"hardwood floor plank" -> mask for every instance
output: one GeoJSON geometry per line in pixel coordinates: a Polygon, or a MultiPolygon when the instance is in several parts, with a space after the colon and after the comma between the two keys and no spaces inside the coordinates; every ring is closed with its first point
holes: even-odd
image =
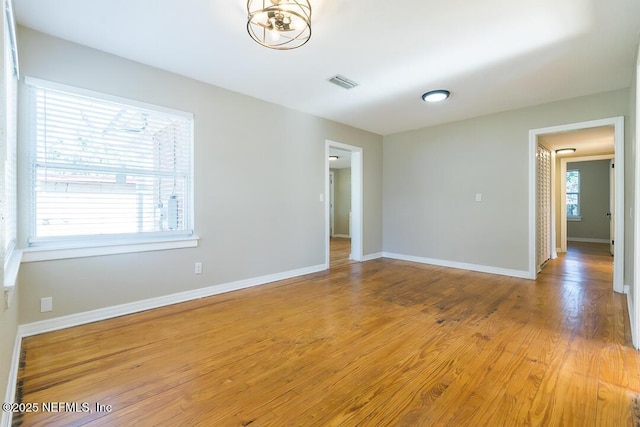
{"type": "MultiPolygon", "coordinates": [[[[509,371],[513,373],[502,397],[488,405],[484,406],[483,410],[479,413],[476,421],[477,425],[488,425],[518,426],[533,425],[530,413],[533,401],[537,394],[545,372],[545,366],[541,363],[525,358],[516,358],[509,371]]],[[[496,385],[496,387],[501,387],[504,385],[496,385]]]]}
{"type": "Polygon", "coordinates": [[[620,426],[637,427],[640,423],[640,395],[625,388],[610,384],[604,381],[599,381],[596,425],[603,426],[609,426],[613,425],[620,426]]]}

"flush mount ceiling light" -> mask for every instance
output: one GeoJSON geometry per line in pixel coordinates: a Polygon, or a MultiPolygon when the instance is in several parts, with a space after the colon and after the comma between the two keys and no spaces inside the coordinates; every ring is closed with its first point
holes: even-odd
{"type": "Polygon", "coordinates": [[[434,90],[425,93],[422,96],[423,101],[431,103],[444,101],[445,100],[450,97],[450,92],[447,90],[434,90]]]}
{"type": "Polygon", "coordinates": [[[258,43],[266,47],[279,50],[291,50],[303,45],[311,38],[311,8],[308,0],[247,0],[248,20],[247,29],[251,37],[258,43]]]}
{"type": "Polygon", "coordinates": [[[329,160],[332,161],[338,160],[339,158],[339,156],[329,156],[329,160]]]}
{"type": "Polygon", "coordinates": [[[555,151],[557,155],[558,154],[568,154],[573,153],[577,150],[574,148],[563,148],[555,151]]]}

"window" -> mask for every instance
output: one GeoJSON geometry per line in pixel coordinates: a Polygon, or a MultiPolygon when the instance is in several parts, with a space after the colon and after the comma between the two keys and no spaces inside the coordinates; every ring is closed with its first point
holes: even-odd
{"type": "Polygon", "coordinates": [[[580,219],[580,170],[568,170],[566,176],[566,196],[567,218],[570,219],[580,219]]]}
{"type": "Polygon", "coordinates": [[[29,78],[32,143],[31,150],[31,226],[29,245],[36,246],[45,244],[94,241],[129,242],[144,239],[170,238],[192,235],[192,165],[191,156],[193,119],[191,114],[176,111],[29,78]]]}

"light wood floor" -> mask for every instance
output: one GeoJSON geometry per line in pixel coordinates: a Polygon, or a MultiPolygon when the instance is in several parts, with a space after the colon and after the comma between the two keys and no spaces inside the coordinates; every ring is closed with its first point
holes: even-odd
{"type": "Polygon", "coordinates": [[[625,296],[611,292],[612,258],[600,247],[587,244],[572,248],[568,254],[549,263],[537,282],[385,259],[349,264],[316,274],[24,339],[19,395],[23,402],[86,402],[112,405],[112,412],[25,414],[14,419],[23,425],[55,425],[348,426],[495,426],[504,425],[637,426],[640,421],[640,358],[631,347],[625,296]]]}
{"type": "Polygon", "coordinates": [[[350,260],[351,246],[351,238],[332,237],[330,240],[330,266],[334,268],[337,267],[352,263],[353,261],[350,260]]]}

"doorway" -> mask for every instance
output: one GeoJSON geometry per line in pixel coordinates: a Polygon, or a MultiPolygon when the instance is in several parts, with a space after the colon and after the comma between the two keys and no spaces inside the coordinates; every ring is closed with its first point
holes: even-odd
{"type": "MultiPolygon", "coordinates": [[[[624,292],[623,276],[624,272],[624,139],[624,116],[604,119],[531,130],[529,132],[529,267],[529,278],[536,280],[537,274],[536,258],[537,250],[537,214],[539,207],[536,199],[537,191],[537,167],[536,154],[538,143],[554,135],[565,135],[576,132],[588,131],[601,128],[613,128],[614,161],[616,166],[614,170],[614,180],[615,184],[614,195],[615,206],[613,214],[614,228],[614,238],[616,250],[613,269],[613,290],[620,293],[624,292]]],[[[553,221],[549,237],[555,248],[556,236],[556,221],[553,221]]],[[[552,212],[560,211],[566,215],[566,206],[564,213],[561,206],[557,206],[556,197],[552,197],[552,212]]],[[[552,149],[552,157],[555,164],[555,153],[552,149]]],[[[553,188],[557,188],[559,175],[553,188]]],[[[562,220],[559,225],[562,227],[562,220]]]]}
{"type": "MultiPolygon", "coordinates": [[[[363,179],[362,148],[334,141],[327,140],[325,146],[325,204],[326,254],[325,259],[326,268],[329,268],[332,263],[331,245],[332,239],[341,239],[335,242],[340,245],[340,254],[344,253],[347,259],[353,261],[362,261],[363,255],[363,179]],[[329,160],[331,156],[338,159],[329,160]]],[[[334,265],[336,260],[334,256],[333,260],[334,265]]]]}
{"type": "Polygon", "coordinates": [[[351,258],[351,156],[350,151],[340,150],[330,147],[330,165],[329,178],[330,190],[329,195],[330,217],[330,236],[329,240],[330,252],[330,256],[329,263],[330,267],[336,267],[354,262],[351,258]]]}
{"type": "MultiPolygon", "coordinates": [[[[614,255],[615,235],[615,165],[614,154],[596,156],[574,157],[561,158],[559,163],[560,169],[559,179],[563,179],[567,176],[567,171],[575,169],[577,165],[587,162],[599,162],[601,167],[608,169],[603,173],[599,173],[598,177],[601,185],[607,190],[607,209],[602,209],[599,225],[595,224],[592,219],[587,225],[568,217],[566,205],[566,185],[560,185],[560,206],[559,213],[560,225],[558,239],[560,252],[567,252],[568,240],[598,243],[609,243],[610,247],[611,255],[614,255]],[[576,237],[575,232],[569,233],[570,227],[575,225],[574,230],[578,225],[591,230],[603,230],[602,223],[606,223],[608,233],[599,232],[599,236],[586,236],[576,237]]],[[[580,176],[579,182],[583,181],[585,177],[580,176]]],[[[578,173],[584,172],[578,166],[578,173]]],[[[603,198],[605,192],[603,190],[600,195],[603,198]]]]}

